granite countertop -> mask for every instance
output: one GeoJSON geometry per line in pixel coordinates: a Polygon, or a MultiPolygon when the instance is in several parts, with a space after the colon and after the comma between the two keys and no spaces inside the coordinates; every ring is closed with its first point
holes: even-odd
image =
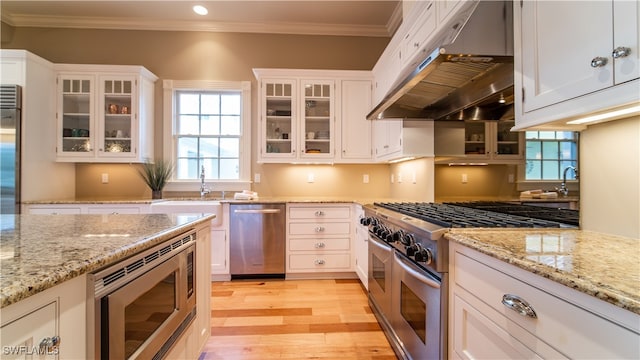
{"type": "Polygon", "coordinates": [[[182,233],[195,226],[215,218],[213,214],[133,214],[118,215],[1,215],[2,226],[0,241],[0,309],[70,279],[106,266],[146,249],[182,233]]]}
{"type": "Polygon", "coordinates": [[[463,245],[536,274],[633,312],[640,315],[640,240],[581,230],[521,229],[452,229],[444,236],[449,240],[463,245]]]}

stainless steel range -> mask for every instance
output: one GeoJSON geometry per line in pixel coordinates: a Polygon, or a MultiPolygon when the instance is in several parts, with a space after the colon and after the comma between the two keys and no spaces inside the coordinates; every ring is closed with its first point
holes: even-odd
{"type": "Polygon", "coordinates": [[[369,271],[368,275],[369,301],[372,309],[398,357],[402,359],[447,359],[448,253],[448,242],[442,238],[449,228],[514,227],[536,228],[549,227],[556,228],[573,226],[561,222],[472,208],[470,204],[404,203],[376,203],[364,205],[365,215],[360,222],[369,227],[369,271]]]}

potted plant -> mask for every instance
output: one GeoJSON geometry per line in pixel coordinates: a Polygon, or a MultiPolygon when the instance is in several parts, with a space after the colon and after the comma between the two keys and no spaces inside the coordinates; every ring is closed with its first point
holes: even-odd
{"type": "Polygon", "coordinates": [[[147,162],[142,164],[142,169],[138,168],[138,172],[139,174],[152,191],[152,199],[162,199],[162,190],[173,173],[173,167],[170,162],[163,160],[158,160],[155,162],[147,162]]]}

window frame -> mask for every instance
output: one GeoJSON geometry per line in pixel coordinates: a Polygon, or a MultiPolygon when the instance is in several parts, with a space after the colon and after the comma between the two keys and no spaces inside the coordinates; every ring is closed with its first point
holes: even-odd
{"type": "MultiPolygon", "coordinates": [[[[213,179],[205,179],[206,185],[214,191],[240,191],[250,187],[251,158],[252,154],[251,149],[251,81],[212,81],[190,80],[163,80],[163,158],[171,160],[175,164],[177,157],[177,144],[175,135],[177,110],[175,95],[177,91],[240,91],[242,98],[239,172],[239,179],[235,180],[213,179]]],[[[175,173],[165,187],[165,191],[199,191],[200,179],[180,180],[175,178],[175,173]]]]}
{"type": "MultiPolygon", "coordinates": [[[[523,153],[523,164],[518,166],[518,182],[517,187],[518,191],[539,189],[552,190],[556,187],[558,187],[562,180],[561,175],[558,180],[553,179],[549,180],[541,180],[543,179],[532,180],[526,179],[526,163],[527,159],[526,155],[526,146],[527,139],[525,135],[523,138],[523,145],[525,149],[523,153]]],[[[580,158],[580,133],[572,130],[567,130],[576,133],[573,141],[575,141],[577,148],[577,159],[576,157],[577,168],[579,168],[580,158]]],[[[579,191],[579,180],[573,179],[567,179],[567,183],[566,186],[572,191],[579,191]]],[[[530,130],[533,131],[568,131],[566,130],[546,130],[543,129],[539,130],[530,130]]],[[[557,141],[561,141],[564,139],[554,140],[557,141]]]]}

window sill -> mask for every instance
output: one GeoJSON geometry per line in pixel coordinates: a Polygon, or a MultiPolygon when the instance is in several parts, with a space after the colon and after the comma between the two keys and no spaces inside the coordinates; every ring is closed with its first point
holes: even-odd
{"type": "MultiPolygon", "coordinates": [[[[220,180],[222,181],[205,181],[205,186],[212,191],[238,191],[247,190],[251,188],[252,181],[232,180],[226,181],[220,180]]],[[[173,182],[168,182],[163,190],[166,191],[200,191],[201,181],[171,181],[173,182]]]]}

